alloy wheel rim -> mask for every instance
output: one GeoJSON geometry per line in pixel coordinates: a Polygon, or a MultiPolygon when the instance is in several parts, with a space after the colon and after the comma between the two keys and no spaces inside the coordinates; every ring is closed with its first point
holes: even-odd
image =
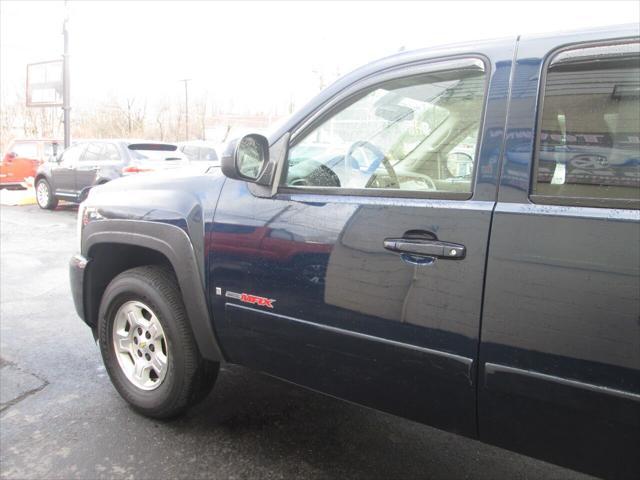
{"type": "Polygon", "coordinates": [[[143,390],[154,390],[161,385],[166,375],[168,367],[168,343],[161,324],[154,312],[144,303],[137,301],[126,301],[117,311],[114,319],[112,336],[113,346],[120,368],[130,382],[135,386],[143,390]]]}
{"type": "Polygon", "coordinates": [[[44,182],[40,182],[37,186],[36,191],[36,195],[39,205],[44,206],[48,204],[49,191],[47,186],[44,182]]]}

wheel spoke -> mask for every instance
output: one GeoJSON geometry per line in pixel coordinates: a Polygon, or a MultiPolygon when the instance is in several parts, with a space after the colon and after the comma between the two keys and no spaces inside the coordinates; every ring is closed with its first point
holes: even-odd
{"type": "Polygon", "coordinates": [[[158,355],[153,355],[151,358],[151,365],[155,371],[158,376],[161,374],[166,366],[166,359],[163,355],[162,357],[158,355]]]}
{"type": "Polygon", "coordinates": [[[164,335],[162,335],[160,330],[154,317],[152,319],[149,323],[148,330],[151,335],[151,339],[156,340],[160,340],[160,338],[164,335]]]}
{"type": "Polygon", "coordinates": [[[137,307],[132,307],[132,309],[127,312],[127,316],[129,320],[132,324],[132,326],[138,326],[146,328],[148,323],[143,317],[142,312],[140,308],[136,306],[137,307]]]}
{"type": "Polygon", "coordinates": [[[145,362],[140,359],[137,359],[134,366],[134,371],[133,373],[136,379],[142,383],[144,383],[149,380],[149,369],[145,362]]]}
{"type": "Polygon", "coordinates": [[[119,351],[124,353],[126,352],[130,352],[131,350],[131,343],[132,343],[131,339],[128,335],[126,336],[120,336],[120,334],[118,334],[119,338],[117,340],[117,344],[119,351]]]}

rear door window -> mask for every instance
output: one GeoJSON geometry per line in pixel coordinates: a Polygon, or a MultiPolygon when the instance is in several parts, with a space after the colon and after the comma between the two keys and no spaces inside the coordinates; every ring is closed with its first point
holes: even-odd
{"type": "Polygon", "coordinates": [[[637,208],[640,200],[640,43],[629,43],[623,45],[590,47],[566,51],[556,55],[549,65],[546,75],[536,154],[535,171],[532,188],[532,200],[542,203],[574,204],[605,207],[628,206],[637,208]]]}

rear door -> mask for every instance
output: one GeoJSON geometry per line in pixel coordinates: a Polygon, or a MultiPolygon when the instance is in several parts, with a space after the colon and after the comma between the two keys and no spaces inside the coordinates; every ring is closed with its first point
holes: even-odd
{"type": "Polygon", "coordinates": [[[485,258],[490,221],[496,193],[496,164],[500,151],[512,48],[496,47],[483,55],[460,55],[384,71],[346,89],[294,129],[278,193],[272,198],[261,198],[243,182],[227,180],[220,199],[208,243],[211,288],[217,332],[226,355],[231,360],[346,399],[471,436],[476,435],[475,372],[485,258]]]}
{"type": "Polygon", "coordinates": [[[498,202],[492,228],[482,331],[480,383],[480,438],[521,452],[606,477],[637,478],[640,467],[640,211],[640,52],[637,41],[627,39],[635,32],[631,29],[606,35],[568,36],[559,40],[521,40],[509,116],[508,137],[498,202]]]}

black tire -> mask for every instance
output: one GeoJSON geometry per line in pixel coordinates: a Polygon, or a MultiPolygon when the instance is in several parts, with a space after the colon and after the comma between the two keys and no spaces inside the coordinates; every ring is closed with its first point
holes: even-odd
{"type": "Polygon", "coordinates": [[[204,360],[198,352],[175,276],[168,268],[157,266],[142,266],[123,272],[111,281],[105,291],[100,306],[98,330],[100,348],[106,369],[116,390],[135,410],[149,417],[164,419],[179,415],[204,398],[215,384],[220,364],[204,360]],[[130,381],[120,366],[113,345],[113,324],[117,310],[126,302],[131,300],[142,302],[153,310],[163,328],[169,351],[166,374],[161,384],[153,390],[143,390],[130,381]]]}
{"type": "Polygon", "coordinates": [[[56,208],[58,204],[58,200],[53,193],[51,187],[49,183],[46,179],[42,178],[38,179],[35,185],[36,199],[38,206],[42,209],[52,210],[56,208]],[[46,191],[46,195],[39,195],[39,191],[43,193],[46,191]]]}

